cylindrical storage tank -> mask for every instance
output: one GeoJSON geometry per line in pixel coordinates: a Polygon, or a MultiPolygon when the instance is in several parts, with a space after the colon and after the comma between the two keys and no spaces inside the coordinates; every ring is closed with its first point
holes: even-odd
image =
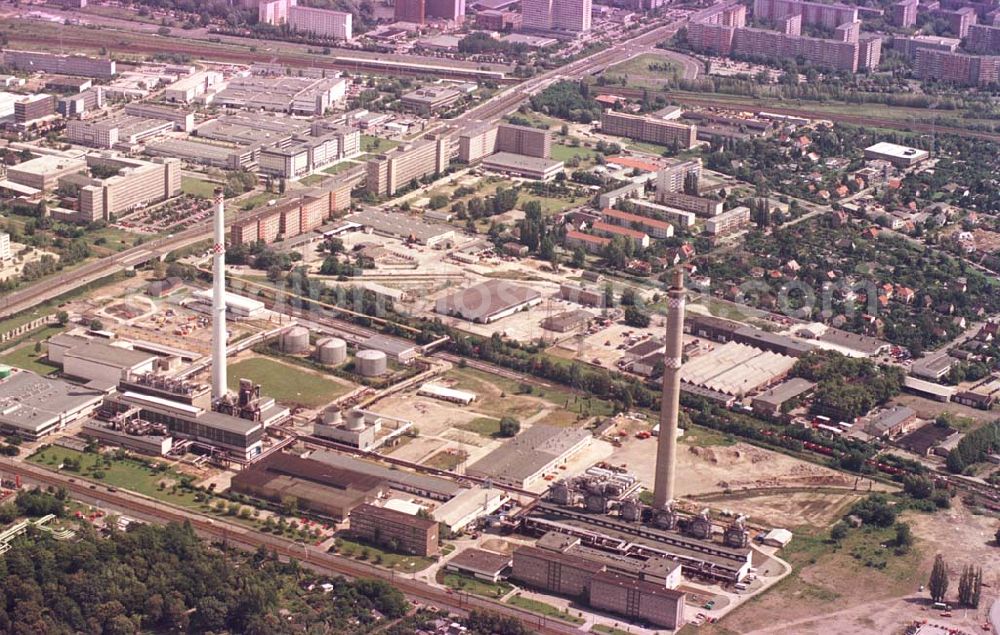
{"type": "Polygon", "coordinates": [[[357,372],[364,377],[376,377],[384,374],[387,370],[387,357],[384,352],[375,350],[363,350],[357,353],[356,358],[357,372]]]}
{"type": "Polygon", "coordinates": [[[317,343],[316,350],[316,358],[321,364],[328,365],[338,365],[344,363],[347,357],[347,344],[345,340],[334,337],[329,337],[321,340],[317,343]]]}
{"type": "Polygon", "coordinates": [[[280,348],[283,353],[294,354],[299,354],[308,351],[309,345],[309,331],[305,327],[295,326],[282,334],[280,340],[280,348]]]}

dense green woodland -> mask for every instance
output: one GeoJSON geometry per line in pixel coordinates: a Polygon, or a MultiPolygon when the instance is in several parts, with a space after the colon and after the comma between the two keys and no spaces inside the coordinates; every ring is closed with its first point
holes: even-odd
{"type": "Polygon", "coordinates": [[[224,552],[199,540],[190,526],[174,524],[166,526],[133,526],[126,532],[115,531],[105,540],[84,525],[80,540],[58,542],[39,532],[16,541],[13,548],[0,558],[0,632],[16,635],[56,635],[66,633],[99,633],[117,635],[142,632],[235,633],[278,635],[289,633],[368,633],[384,622],[374,611],[389,619],[400,618],[409,608],[403,595],[386,582],[372,580],[350,581],[343,578],[330,578],[333,590],[325,594],[319,586],[306,590],[316,577],[302,570],[296,562],[281,563],[264,550],[252,555],[232,551],[224,552]]]}

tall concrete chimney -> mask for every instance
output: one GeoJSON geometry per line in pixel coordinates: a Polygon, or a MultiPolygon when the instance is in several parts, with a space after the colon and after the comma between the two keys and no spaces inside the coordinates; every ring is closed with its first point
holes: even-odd
{"type": "Polygon", "coordinates": [[[668,291],[668,311],[667,315],[665,357],[661,403],[660,427],[655,471],[654,506],[658,509],[665,509],[674,499],[680,387],[680,373],[683,351],[683,330],[686,295],[682,270],[678,269],[673,272],[670,289],[668,291]]]}
{"type": "Polygon", "coordinates": [[[220,399],[228,393],[226,360],[227,344],[225,291],[225,210],[223,188],[216,188],[215,193],[214,240],[213,249],[213,295],[212,308],[213,324],[212,391],[213,401],[220,399]]]}

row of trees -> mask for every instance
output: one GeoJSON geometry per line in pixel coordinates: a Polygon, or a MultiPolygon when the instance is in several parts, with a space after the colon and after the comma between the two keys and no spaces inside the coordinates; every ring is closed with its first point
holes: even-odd
{"type": "Polygon", "coordinates": [[[978,462],[984,461],[989,455],[1000,451],[1000,421],[995,421],[967,434],[961,439],[955,448],[950,451],[947,460],[947,466],[949,471],[956,474],[960,474],[968,467],[978,462]]]}
{"type": "Polygon", "coordinates": [[[251,556],[238,551],[219,551],[200,541],[189,525],[133,525],[127,533],[113,530],[109,539],[102,539],[84,524],[78,541],[58,542],[42,534],[18,543],[0,559],[0,632],[65,634],[87,631],[119,635],[142,632],[233,633],[280,635],[305,632],[369,632],[379,626],[375,611],[392,620],[403,617],[409,608],[402,593],[384,581],[331,578],[332,592],[304,590],[305,573],[295,561],[284,563],[263,549],[251,556]]]}
{"type": "MultiPolygon", "coordinates": [[[[982,568],[966,565],[963,569],[959,582],[958,593],[959,601],[962,605],[977,609],[980,603],[982,586],[982,568]]],[[[941,554],[938,554],[935,559],[930,576],[928,587],[933,602],[942,602],[945,598],[950,585],[948,568],[941,554]]]]}

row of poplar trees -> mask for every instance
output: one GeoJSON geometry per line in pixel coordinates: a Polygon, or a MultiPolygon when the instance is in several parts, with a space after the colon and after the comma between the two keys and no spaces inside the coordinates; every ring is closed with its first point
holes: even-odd
{"type": "MultiPolygon", "coordinates": [[[[966,565],[963,569],[959,582],[958,593],[960,603],[971,608],[978,608],[980,601],[982,585],[982,568],[966,565]]],[[[938,554],[935,559],[928,586],[933,602],[941,602],[945,598],[949,585],[948,569],[942,556],[938,554]]]]}

